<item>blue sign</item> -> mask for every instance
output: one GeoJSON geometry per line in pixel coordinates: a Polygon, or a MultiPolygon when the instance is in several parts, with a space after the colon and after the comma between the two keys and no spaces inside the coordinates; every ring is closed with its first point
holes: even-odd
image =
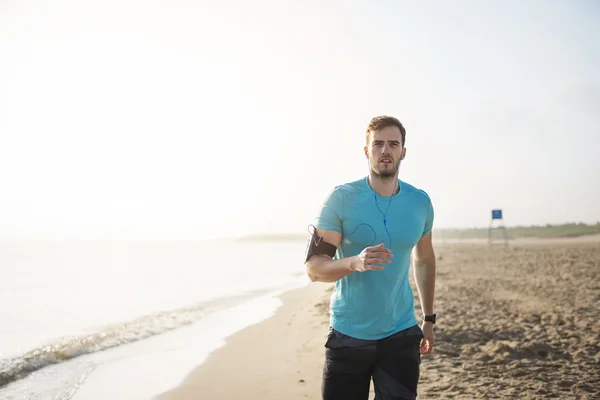
{"type": "Polygon", "coordinates": [[[502,210],[500,209],[495,209],[497,210],[492,210],[492,219],[502,219],[502,210]]]}

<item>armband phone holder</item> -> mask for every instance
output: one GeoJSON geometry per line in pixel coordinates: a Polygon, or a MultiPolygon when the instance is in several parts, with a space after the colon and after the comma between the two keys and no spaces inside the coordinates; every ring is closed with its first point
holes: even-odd
{"type": "Polygon", "coordinates": [[[333,245],[322,240],[322,237],[318,237],[316,234],[316,227],[312,233],[309,229],[310,236],[306,251],[305,258],[305,263],[309,260],[311,256],[316,255],[327,255],[333,257],[337,251],[337,247],[333,245]]]}

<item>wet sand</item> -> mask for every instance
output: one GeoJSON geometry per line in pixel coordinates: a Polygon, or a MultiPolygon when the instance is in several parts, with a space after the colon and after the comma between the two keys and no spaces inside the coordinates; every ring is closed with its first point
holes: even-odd
{"type": "MultiPolygon", "coordinates": [[[[435,248],[438,257],[435,307],[439,322],[435,327],[436,346],[432,355],[423,356],[418,399],[546,399],[600,399],[600,240],[581,239],[512,242],[508,248],[498,247],[490,248],[484,243],[438,243],[435,248]]],[[[228,339],[227,344],[213,353],[207,361],[183,379],[183,384],[156,398],[162,400],[199,399],[320,399],[321,374],[328,323],[327,307],[331,284],[312,283],[306,287],[282,295],[283,304],[274,317],[239,332],[228,339]]],[[[415,294],[417,317],[420,310],[411,270],[411,282],[415,294]]]]}

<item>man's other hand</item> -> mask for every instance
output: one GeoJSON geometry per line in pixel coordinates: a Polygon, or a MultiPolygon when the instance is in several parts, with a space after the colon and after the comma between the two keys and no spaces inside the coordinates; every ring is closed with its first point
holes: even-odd
{"type": "Polygon", "coordinates": [[[422,329],[424,336],[421,342],[420,349],[420,353],[424,355],[429,354],[433,351],[434,343],[434,339],[433,324],[430,322],[423,322],[422,329]]]}

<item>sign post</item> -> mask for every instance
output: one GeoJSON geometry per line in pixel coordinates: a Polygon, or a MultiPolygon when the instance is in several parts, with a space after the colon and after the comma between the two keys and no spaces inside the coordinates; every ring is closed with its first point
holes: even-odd
{"type": "Polygon", "coordinates": [[[491,219],[489,228],[488,241],[489,247],[491,247],[497,243],[504,246],[508,246],[508,241],[507,232],[503,220],[503,214],[502,209],[493,209],[491,212],[491,219]],[[501,232],[501,236],[499,239],[501,243],[498,243],[498,238],[494,237],[496,232],[501,232]]]}

